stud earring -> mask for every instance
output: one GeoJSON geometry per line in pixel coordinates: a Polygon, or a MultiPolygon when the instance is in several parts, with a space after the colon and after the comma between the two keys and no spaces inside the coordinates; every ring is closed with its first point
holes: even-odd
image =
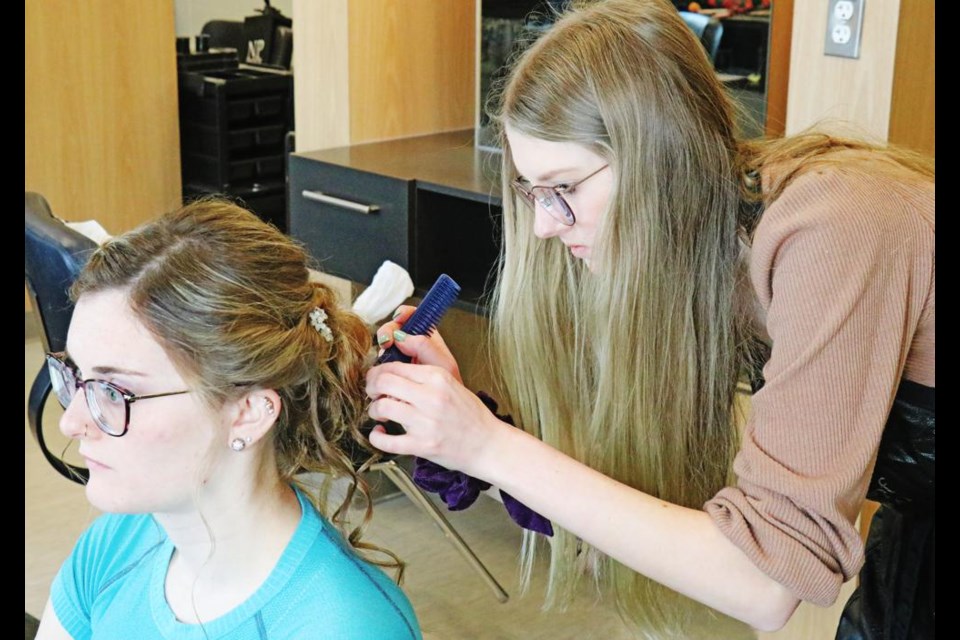
{"type": "Polygon", "coordinates": [[[246,436],[248,437],[242,438],[238,437],[232,440],[230,444],[231,449],[237,452],[244,450],[245,448],[252,440],[251,436],[246,436]]]}
{"type": "Polygon", "coordinates": [[[268,398],[264,399],[265,408],[267,412],[267,413],[272,415],[275,411],[274,405],[272,401],[268,398]]]}

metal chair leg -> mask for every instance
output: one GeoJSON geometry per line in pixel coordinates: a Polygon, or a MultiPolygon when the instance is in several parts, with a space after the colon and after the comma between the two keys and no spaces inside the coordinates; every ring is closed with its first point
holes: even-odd
{"type": "Polygon", "coordinates": [[[432,518],[447,538],[467,561],[480,575],[494,593],[499,602],[504,603],[508,601],[509,597],[507,593],[483,564],[452,526],[444,515],[433,502],[428,499],[415,484],[406,471],[392,460],[388,460],[371,465],[371,470],[379,470],[397,486],[412,501],[432,518]]]}

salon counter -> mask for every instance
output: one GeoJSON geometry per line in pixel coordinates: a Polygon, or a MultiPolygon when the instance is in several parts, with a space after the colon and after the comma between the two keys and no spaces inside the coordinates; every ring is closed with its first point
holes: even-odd
{"type": "Polygon", "coordinates": [[[498,172],[500,153],[475,147],[472,129],[295,154],[289,157],[289,234],[304,243],[322,271],[367,285],[384,260],[390,260],[408,269],[420,296],[441,273],[447,273],[462,285],[460,307],[476,310],[499,251],[500,234],[498,224],[502,212],[498,172]]]}

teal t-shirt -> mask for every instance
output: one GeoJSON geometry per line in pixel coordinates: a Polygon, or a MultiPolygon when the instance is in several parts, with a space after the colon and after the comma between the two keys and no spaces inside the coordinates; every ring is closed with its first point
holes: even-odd
{"type": "Polygon", "coordinates": [[[360,559],[298,489],[297,494],[302,510],[301,522],[272,572],[258,590],[239,606],[222,616],[199,625],[177,621],[164,596],[165,575],[174,549],[166,534],[150,515],[103,514],[85,531],[57,575],[51,589],[51,600],[59,621],[75,640],[134,638],[138,640],[274,640],[289,639],[384,640],[421,640],[421,633],[408,598],[384,572],[360,559]]]}

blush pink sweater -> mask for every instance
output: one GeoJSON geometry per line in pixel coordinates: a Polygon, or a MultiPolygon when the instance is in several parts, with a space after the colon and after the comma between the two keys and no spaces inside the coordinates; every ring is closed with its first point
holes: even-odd
{"type": "Polygon", "coordinates": [[[765,386],[754,395],[741,449],[735,460],[736,486],[723,489],[704,506],[716,525],[768,575],[792,590],[798,598],[825,606],[836,601],[841,584],[857,574],[864,561],[864,548],[855,524],[868,486],[885,422],[901,378],[935,388],[935,183],[881,161],[855,155],[840,166],[819,169],[798,177],[766,211],[756,230],[750,256],[750,277],[771,341],[771,356],[764,368],[765,386]]]}

